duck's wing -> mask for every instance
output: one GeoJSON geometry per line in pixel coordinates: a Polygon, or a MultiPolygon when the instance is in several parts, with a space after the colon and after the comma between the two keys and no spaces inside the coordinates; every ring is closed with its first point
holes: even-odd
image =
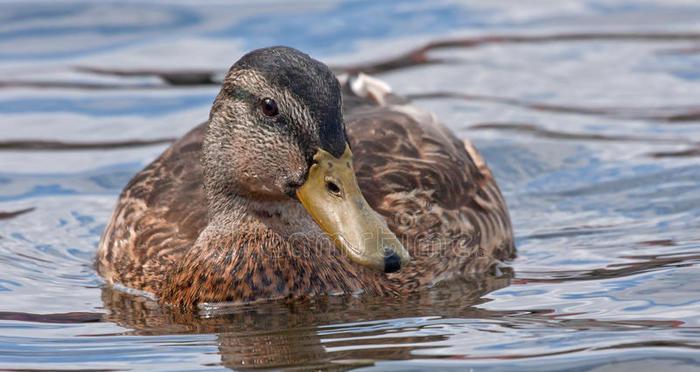
{"type": "MultiPolygon", "coordinates": [[[[400,236],[414,256],[427,253],[416,251],[430,249],[434,255],[444,253],[434,251],[448,247],[453,250],[460,246],[471,255],[483,257],[481,265],[491,265],[494,260],[505,260],[514,257],[515,252],[510,221],[505,201],[488,167],[474,147],[467,141],[461,141],[432,115],[408,104],[399,97],[393,95],[385,84],[363,75],[341,78],[344,94],[346,128],[354,158],[354,165],[360,187],[371,206],[385,217],[391,229],[400,236]]],[[[475,263],[468,270],[483,271],[487,268],[475,263]]]]}
{"type": "Polygon", "coordinates": [[[126,185],[119,198],[113,214],[100,242],[97,259],[97,269],[108,282],[121,284],[133,288],[140,288],[150,292],[156,292],[163,278],[163,274],[181,254],[191,246],[207,223],[207,204],[203,184],[203,168],[201,162],[201,148],[207,124],[202,124],[189,132],[164,152],[161,156],[140,172],[126,185]]]}

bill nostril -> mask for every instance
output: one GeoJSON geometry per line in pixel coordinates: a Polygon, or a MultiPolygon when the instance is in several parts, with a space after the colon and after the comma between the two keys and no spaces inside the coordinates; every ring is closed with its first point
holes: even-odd
{"type": "Polygon", "coordinates": [[[326,181],[326,187],[328,191],[332,194],[336,196],[341,196],[341,190],[339,186],[334,182],[332,181],[326,181]]]}
{"type": "Polygon", "coordinates": [[[401,266],[401,262],[400,258],[396,253],[392,251],[391,253],[386,255],[384,258],[384,269],[385,273],[392,273],[397,271],[400,270],[401,266]]]}

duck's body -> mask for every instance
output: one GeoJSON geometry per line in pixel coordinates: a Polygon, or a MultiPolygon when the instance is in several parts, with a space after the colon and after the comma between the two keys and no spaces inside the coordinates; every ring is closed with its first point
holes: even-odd
{"type": "MultiPolygon", "coordinates": [[[[265,191],[247,194],[230,192],[218,202],[218,189],[207,172],[207,163],[222,167],[203,152],[203,145],[211,147],[209,123],[200,125],[174,144],[156,160],[132,179],[121,195],[116,209],[100,243],[97,263],[99,272],[109,282],[153,293],[165,302],[188,306],[201,302],[244,302],[274,298],[349,293],[387,294],[413,291],[465,273],[487,271],[500,261],[512,258],[515,254],[510,223],[504,200],[492,176],[477,153],[429,115],[384,92],[372,80],[361,76],[345,80],[341,86],[346,137],[354,156],[352,160],[359,186],[370,206],[382,216],[408,252],[411,261],[397,272],[385,273],[358,264],[324,236],[318,222],[296,198],[265,191]]],[[[288,166],[293,170],[297,164],[291,162],[288,166]]],[[[243,158],[251,155],[238,153],[243,158]]]]}

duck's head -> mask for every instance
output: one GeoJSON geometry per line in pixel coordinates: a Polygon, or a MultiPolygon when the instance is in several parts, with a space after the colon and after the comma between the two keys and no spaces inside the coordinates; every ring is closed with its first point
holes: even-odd
{"type": "Polygon", "coordinates": [[[328,67],[297,50],[285,47],[273,47],[252,51],[237,61],[228,73],[211,111],[208,131],[204,147],[205,181],[211,204],[218,204],[221,198],[242,198],[258,202],[280,201],[293,199],[300,203],[321,228],[354,263],[382,271],[395,272],[410,261],[409,254],[379,215],[368,205],[358,186],[352,165],[352,155],[345,132],[339,83],[328,67]]]}

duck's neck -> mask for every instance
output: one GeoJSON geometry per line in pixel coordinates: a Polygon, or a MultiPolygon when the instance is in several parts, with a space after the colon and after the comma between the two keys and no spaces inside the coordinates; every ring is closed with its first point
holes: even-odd
{"type": "Polygon", "coordinates": [[[292,235],[303,233],[321,234],[321,230],[298,201],[289,198],[269,200],[254,200],[239,196],[234,196],[225,203],[217,203],[217,208],[210,208],[209,225],[210,233],[232,235],[240,234],[250,230],[251,226],[259,226],[268,229],[273,233],[287,239],[292,235]]]}
{"type": "Polygon", "coordinates": [[[351,263],[338,251],[297,201],[292,200],[270,203],[248,200],[241,198],[216,211],[210,218],[209,223],[193,247],[184,257],[163,288],[160,296],[163,301],[189,307],[200,302],[247,302],[255,300],[327,293],[347,293],[367,290],[367,284],[360,279],[365,270],[351,263]]]}

